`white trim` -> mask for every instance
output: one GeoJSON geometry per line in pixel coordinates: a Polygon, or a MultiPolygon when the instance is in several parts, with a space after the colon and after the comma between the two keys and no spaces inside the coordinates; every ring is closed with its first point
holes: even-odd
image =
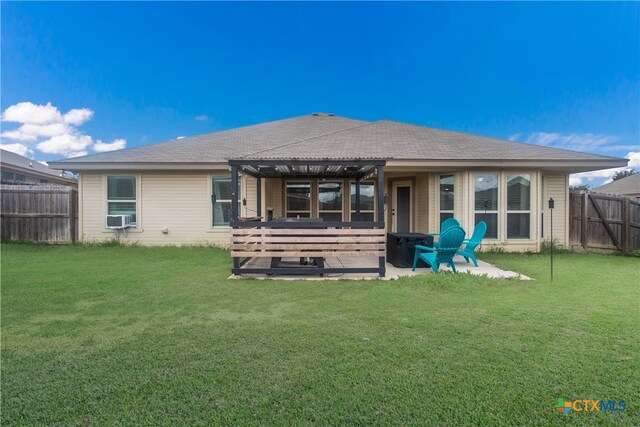
{"type": "MultiPolygon", "coordinates": [[[[218,171],[220,172],[207,174],[207,178],[208,182],[207,184],[208,210],[208,221],[209,227],[207,232],[214,232],[220,230],[229,230],[231,225],[213,225],[213,204],[211,201],[211,197],[213,194],[213,177],[231,177],[230,172],[226,173],[222,171],[218,171]]],[[[243,210],[242,200],[242,196],[245,185],[242,185],[242,175],[239,180],[240,192],[239,199],[240,209],[243,210]]],[[[219,199],[222,201],[231,203],[231,199],[219,199]]]]}
{"type": "Polygon", "coordinates": [[[409,232],[413,231],[414,204],[415,202],[413,181],[409,180],[400,180],[398,181],[393,181],[392,184],[392,231],[395,232],[397,231],[397,219],[398,215],[396,215],[397,207],[397,187],[409,187],[410,206],[409,209],[409,232]]]}
{"type": "MultiPolygon", "coordinates": [[[[143,227],[142,226],[142,179],[141,174],[128,174],[124,173],[120,174],[117,173],[113,174],[102,174],[102,184],[104,207],[104,211],[103,220],[104,228],[103,232],[113,233],[113,230],[106,227],[106,217],[109,213],[109,201],[116,203],[119,202],[132,202],[130,201],[115,199],[110,200],[108,193],[108,178],[116,176],[125,177],[134,177],[136,185],[136,197],[134,201],[136,205],[136,221],[131,228],[142,231],[143,227]]],[[[128,230],[129,233],[135,230],[128,230]]]]}
{"type": "Polygon", "coordinates": [[[474,171],[471,175],[471,181],[470,192],[472,196],[473,215],[470,229],[474,229],[476,222],[476,214],[495,214],[497,219],[496,228],[497,233],[496,237],[486,237],[485,240],[492,242],[504,242],[501,226],[503,222],[501,216],[502,201],[504,200],[502,180],[501,177],[501,171],[492,171],[474,171]],[[498,188],[497,195],[498,199],[496,205],[498,209],[482,209],[478,210],[476,207],[475,193],[476,193],[475,187],[476,179],[476,175],[480,174],[487,175],[496,175],[498,188]]]}
{"type": "MultiPolygon", "coordinates": [[[[363,210],[361,209],[360,213],[373,213],[374,221],[377,221],[377,197],[378,197],[376,189],[377,188],[377,184],[375,180],[364,180],[359,182],[362,184],[368,184],[373,185],[374,189],[374,210],[363,210]]],[[[356,214],[355,213],[355,209],[351,206],[351,195],[352,197],[351,189],[351,185],[355,185],[355,180],[348,180],[347,184],[349,191],[347,202],[347,221],[351,221],[352,213],[356,214]]],[[[355,193],[352,194],[355,195],[355,193]]]]}
{"type": "Polygon", "coordinates": [[[450,213],[452,217],[456,217],[457,208],[457,204],[456,200],[458,188],[458,173],[452,172],[450,173],[439,173],[435,175],[436,179],[436,192],[435,196],[436,214],[436,223],[438,226],[436,232],[440,232],[441,218],[441,213],[450,213]],[[440,193],[441,177],[444,176],[451,176],[453,179],[453,209],[449,210],[442,210],[441,207],[440,193]]]}
{"type": "Polygon", "coordinates": [[[83,209],[83,196],[84,196],[83,192],[82,183],[83,175],[79,173],[78,180],[78,197],[77,201],[78,211],[78,219],[77,217],[78,225],[78,240],[83,242],[83,234],[84,236],[83,229],[84,229],[83,224],[84,220],[83,209]]]}
{"type": "Polygon", "coordinates": [[[313,201],[314,197],[313,190],[315,180],[311,179],[289,179],[284,181],[284,187],[283,191],[284,203],[284,210],[283,214],[284,218],[288,218],[288,213],[297,214],[302,214],[309,213],[308,219],[313,217],[313,201]],[[309,211],[295,210],[289,210],[288,206],[287,183],[309,183],[309,211]]]}
{"type": "Polygon", "coordinates": [[[504,212],[505,222],[504,220],[505,228],[504,232],[505,234],[505,241],[530,241],[533,230],[533,222],[532,213],[533,201],[535,200],[533,192],[533,173],[529,172],[522,172],[504,171],[504,183],[505,191],[504,212]],[[514,176],[519,175],[528,175],[529,185],[529,210],[508,210],[508,179],[510,175],[514,176]],[[529,236],[521,238],[509,238],[508,233],[508,220],[509,214],[529,214],[529,236]]]}
{"type": "MultiPolygon", "coordinates": [[[[335,214],[339,213],[341,216],[340,222],[344,220],[345,190],[345,183],[343,179],[328,179],[324,180],[320,179],[315,180],[316,194],[316,207],[317,217],[321,219],[321,213],[335,214]],[[319,189],[321,184],[340,184],[342,201],[341,202],[341,210],[320,210],[320,204],[319,196],[320,192],[319,189]]],[[[312,193],[309,194],[312,196],[312,193]]]]}

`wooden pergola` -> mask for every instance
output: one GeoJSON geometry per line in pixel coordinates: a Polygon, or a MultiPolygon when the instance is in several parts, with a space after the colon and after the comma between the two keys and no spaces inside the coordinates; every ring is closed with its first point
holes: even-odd
{"type": "Polygon", "coordinates": [[[384,173],[385,159],[319,159],[315,160],[279,159],[230,159],[232,207],[238,206],[239,196],[239,173],[257,178],[257,193],[256,212],[261,213],[261,180],[271,178],[309,178],[332,179],[347,178],[355,180],[355,218],[360,220],[360,186],[363,179],[377,176],[377,217],[375,221],[322,221],[315,218],[277,218],[266,222],[264,218],[240,219],[236,208],[231,211],[233,274],[273,274],[284,275],[350,273],[378,273],[382,278],[385,274],[385,243],[386,239],[384,219],[384,173]],[[370,267],[325,267],[323,260],[327,257],[377,257],[377,264],[370,267]],[[279,261],[284,258],[314,259],[313,266],[282,266],[279,261]],[[270,267],[253,267],[246,264],[254,258],[271,258],[270,267]]]}

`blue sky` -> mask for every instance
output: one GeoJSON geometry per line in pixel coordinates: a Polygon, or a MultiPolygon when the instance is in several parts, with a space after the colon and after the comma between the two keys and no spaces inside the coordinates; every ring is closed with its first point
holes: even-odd
{"type": "MultiPolygon", "coordinates": [[[[503,138],[623,157],[631,153],[640,168],[640,3],[626,3],[138,3],[1,3],[1,75],[2,145],[42,160],[128,147],[320,111],[367,120],[388,119],[503,138]]],[[[607,173],[593,173],[581,179],[594,185],[605,180],[607,173]]]]}

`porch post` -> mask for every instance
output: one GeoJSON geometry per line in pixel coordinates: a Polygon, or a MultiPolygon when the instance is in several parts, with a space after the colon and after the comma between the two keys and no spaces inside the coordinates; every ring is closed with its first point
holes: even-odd
{"type": "Polygon", "coordinates": [[[357,221],[361,221],[361,204],[360,189],[361,191],[360,184],[360,178],[358,177],[355,182],[355,191],[356,201],[355,206],[356,216],[355,216],[357,221]]]}
{"type": "Polygon", "coordinates": [[[257,188],[256,192],[257,196],[256,209],[256,216],[258,217],[262,217],[262,199],[261,201],[262,196],[261,181],[261,177],[259,176],[256,178],[257,182],[257,188]]]}
{"type": "MultiPolygon", "coordinates": [[[[377,222],[383,224],[382,228],[384,229],[384,187],[384,166],[378,163],[377,168],[377,210],[377,222]]],[[[379,276],[384,278],[386,270],[385,259],[385,255],[379,257],[379,276]]]]}
{"type": "MultiPolygon", "coordinates": [[[[235,229],[239,217],[238,209],[239,191],[238,170],[238,166],[232,164],[231,169],[231,223],[235,229]]],[[[233,257],[233,268],[236,269],[240,267],[239,259],[237,257],[233,257]]]]}

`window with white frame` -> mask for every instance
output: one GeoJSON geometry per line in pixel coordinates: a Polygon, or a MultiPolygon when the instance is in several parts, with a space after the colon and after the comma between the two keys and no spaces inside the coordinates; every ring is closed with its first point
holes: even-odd
{"type": "Polygon", "coordinates": [[[107,211],[108,215],[129,215],[131,224],[135,224],[137,220],[136,215],[137,200],[136,197],[136,176],[107,176],[107,211]]]}
{"type": "Polygon", "coordinates": [[[343,186],[342,182],[318,182],[318,216],[325,221],[342,221],[343,193],[343,186]]]}
{"type": "Polygon", "coordinates": [[[286,188],[286,218],[309,218],[311,215],[311,182],[287,182],[285,186],[286,188]]]}
{"type": "Polygon", "coordinates": [[[350,213],[351,221],[375,221],[375,186],[373,182],[360,182],[360,218],[356,218],[356,187],[355,183],[351,183],[350,188],[350,213]]]}
{"type": "Polygon", "coordinates": [[[439,207],[440,209],[440,225],[445,219],[454,217],[454,207],[455,185],[454,175],[450,174],[448,175],[440,175],[439,179],[440,193],[439,207]]]}
{"type": "MultiPolygon", "coordinates": [[[[229,226],[232,214],[232,199],[231,176],[229,175],[212,176],[212,205],[213,209],[212,220],[213,227],[229,226]]],[[[237,207],[235,207],[240,217],[241,199],[239,195],[237,207]]]]}
{"type": "Polygon", "coordinates": [[[498,235],[499,215],[498,216],[499,202],[499,173],[474,173],[475,225],[483,220],[487,225],[486,238],[493,239],[497,239],[498,235]]]}
{"type": "Polygon", "coordinates": [[[507,225],[506,230],[507,239],[530,239],[530,229],[531,185],[531,181],[530,174],[522,174],[508,174],[506,178],[507,192],[507,216],[506,221],[507,225]]]}

